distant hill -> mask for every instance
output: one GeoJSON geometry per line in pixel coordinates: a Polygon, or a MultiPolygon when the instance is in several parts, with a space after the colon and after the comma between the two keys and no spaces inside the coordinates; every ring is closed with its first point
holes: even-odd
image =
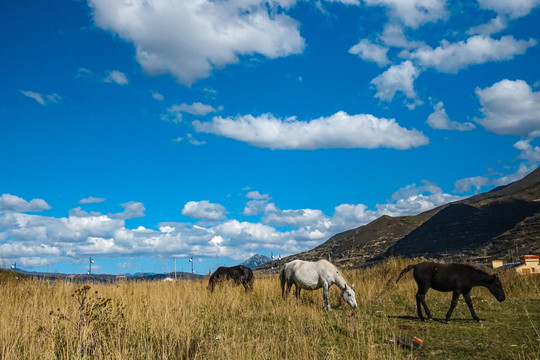
{"type": "Polygon", "coordinates": [[[272,260],[271,258],[263,255],[255,254],[241,264],[250,268],[254,268],[261,265],[271,262],[272,260]]]}
{"type": "MultiPolygon", "coordinates": [[[[139,273],[132,275],[93,274],[71,274],[57,273],[35,272],[27,271],[20,269],[14,270],[0,270],[0,278],[12,278],[18,276],[39,278],[40,279],[56,280],[79,281],[92,281],[108,283],[122,280],[129,281],[141,281],[162,280],[166,278],[175,278],[174,272],[161,274],[151,273],[139,273]]],[[[177,272],[176,277],[183,280],[195,279],[199,279],[203,277],[203,275],[187,273],[185,272],[177,272]]]]}
{"type": "MultiPolygon", "coordinates": [[[[365,266],[390,256],[443,258],[454,261],[466,258],[480,260],[500,258],[510,261],[522,255],[540,253],[540,168],[537,169],[521,180],[459,201],[453,202],[414,216],[391,217],[383,216],[366,225],[337,234],[324,243],[311,250],[284,258],[284,263],[293,259],[315,260],[323,258],[328,259],[341,266],[352,268],[365,266]]],[[[266,270],[269,265],[261,265],[257,269],[266,270]]]]}

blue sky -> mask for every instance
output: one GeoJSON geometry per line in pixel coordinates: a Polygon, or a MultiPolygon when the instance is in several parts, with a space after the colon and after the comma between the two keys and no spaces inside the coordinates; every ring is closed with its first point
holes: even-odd
{"type": "Polygon", "coordinates": [[[16,262],[21,269],[84,273],[90,256],[95,259],[94,273],[171,272],[175,256],[178,270],[190,270],[189,257],[194,256],[195,272],[206,273],[220,265],[237,264],[254,254],[285,255],[311,249],[337,233],[363,225],[384,214],[395,216],[415,214],[522,178],[540,164],[540,36],[538,0],[488,0],[453,2],[441,0],[337,0],[329,1],[265,0],[193,1],[124,0],[56,1],[3,1],[0,5],[0,75],[0,266],[7,267],[16,262]]]}

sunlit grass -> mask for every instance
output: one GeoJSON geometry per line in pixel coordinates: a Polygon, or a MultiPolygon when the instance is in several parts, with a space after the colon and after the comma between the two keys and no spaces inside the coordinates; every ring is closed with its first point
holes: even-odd
{"type": "Polygon", "coordinates": [[[540,276],[521,276],[509,271],[501,275],[507,294],[507,301],[499,304],[486,289],[476,288],[471,292],[478,315],[486,322],[481,326],[473,320],[465,303],[461,300],[453,315],[451,324],[445,324],[442,320],[450,304],[451,294],[429,291],[426,300],[435,318],[433,322],[422,323],[416,317],[414,294],[417,288],[411,275],[406,275],[398,284],[394,284],[398,274],[410,261],[392,259],[374,268],[344,272],[348,281],[355,284],[359,309],[353,310],[343,301],[340,305],[338,289],[331,290],[331,311],[322,311],[322,291],[303,292],[300,300],[295,299],[292,293],[288,299],[282,300],[278,277],[258,278],[253,293],[247,295],[241,287],[219,286],[213,294],[206,290],[206,281],[152,282],[124,282],[112,284],[53,282],[30,279],[0,279],[0,359],[299,359],[403,359],[413,357],[421,359],[456,359],[467,358],[490,359],[538,359],[540,346],[537,332],[540,321],[540,276]],[[425,341],[421,350],[407,350],[386,342],[389,334],[407,337],[417,336],[425,341]],[[85,293],[83,307],[77,293],[85,285],[91,286],[85,293]]]}

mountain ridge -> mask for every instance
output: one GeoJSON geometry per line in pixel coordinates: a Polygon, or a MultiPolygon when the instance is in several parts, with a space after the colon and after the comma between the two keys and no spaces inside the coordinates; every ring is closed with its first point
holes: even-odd
{"type": "MultiPolygon", "coordinates": [[[[345,268],[354,268],[366,266],[390,256],[414,257],[422,256],[452,260],[459,260],[465,257],[484,261],[495,258],[502,258],[513,261],[516,255],[540,252],[540,168],[537,168],[522,179],[489,191],[443,205],[416,215],[393,217],[384,215],[367,224],[336,234],[320,245],[308,251],[285,257],[282,263],[297,259],[309,260],[328,259],[345,268]]],[[[262,265],[255,270],[267,270],[268,266],[262,265]]]]}

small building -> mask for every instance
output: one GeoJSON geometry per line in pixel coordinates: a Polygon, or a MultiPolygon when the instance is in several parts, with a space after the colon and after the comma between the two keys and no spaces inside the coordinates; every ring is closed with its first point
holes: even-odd
{"type": "Polygon", "coordinates": [[[518,273],[525,274],[536,274],[540,273],[540,256],[536,255],[525,255],[522,259],[522,264],[516,267],[515,269],[518,273]]]}
{"type": "Polygon", "coordinates": [[[521,262],[515,263],[510,263],[504,264],[502,260],[497,259],[492,261],[492,269],[498,269],[513,268],[517,272],[521,274],[540,274],[540,256],[536,255],[526,255],[522,257],[521,262]]]}

